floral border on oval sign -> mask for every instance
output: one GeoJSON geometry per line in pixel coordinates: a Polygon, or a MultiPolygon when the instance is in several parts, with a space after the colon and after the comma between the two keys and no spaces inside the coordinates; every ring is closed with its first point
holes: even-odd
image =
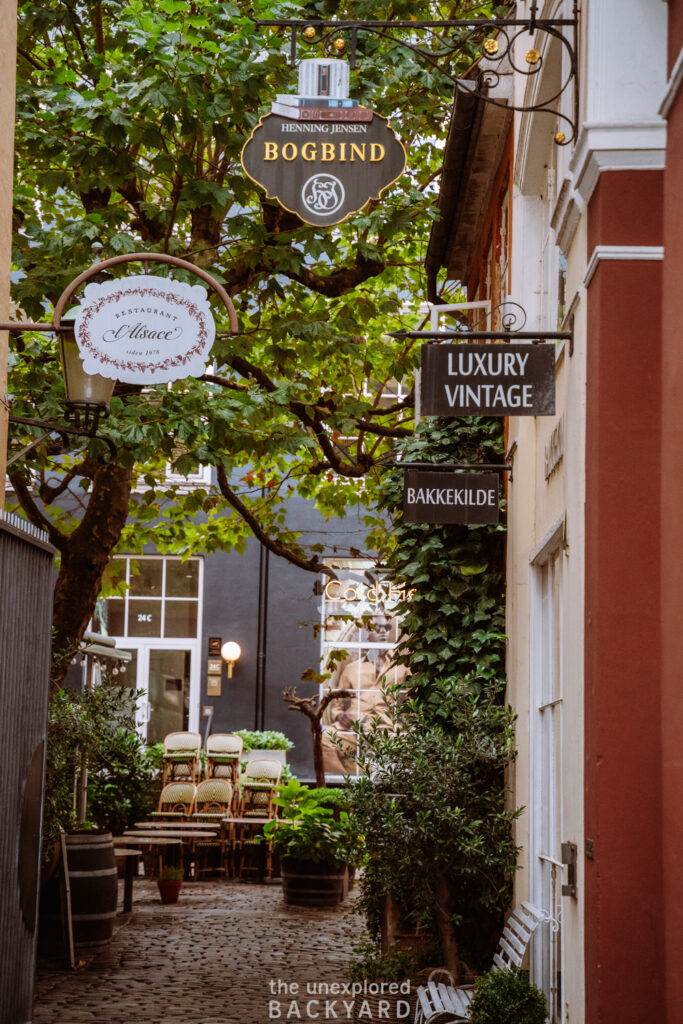
{"type": "MultiPolygon", "coordinates": [[[[201,286],[150,275],[137,275],[120,280],[89,284],[85,289],[83,302],[75,320],[74,331],[86,373],[95,374],[133,384],[157,384],[203,374],[215,336],[215,325],[205,289],[201,286]],[[142,303],[151,301],[174,311],[175,319],[182,317],[181,336],[171,342],[122,337],[111,341],[105,341],[103,335],[114,326],[120,330],[125,324],[116,324],[115,312],[117,305],[124,306],[136,301],[142,303]],[[124,348],[163,345],[173,348],[164,358],[151,360],[127,357],[124,348]],[[118,346],[107,351],[106,346],[118,346]],[[184,329],[187,337],[182,339],[184,329]]],[[[130,316],[139,318],[137,325],[144,329],[156,323],[149,320],[150,310],[132,310],[130,316]]]]}

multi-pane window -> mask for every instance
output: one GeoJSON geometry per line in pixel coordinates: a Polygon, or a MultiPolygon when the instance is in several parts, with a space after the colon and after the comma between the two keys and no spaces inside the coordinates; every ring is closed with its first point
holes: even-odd
{"type": "Polygon", "coordinates": [[[368,727],[374,719],[388,726],[390,718],[384,691],[386,687],[404,683],[409,669],[396,663],[395,649],[399,638],[399,623],[394,609],[401,595],[400,588],[387,580],[368,578],[367,572],[374,566],[370,561],[348,559],[335,561],[332,566],[337,574],[338,580],[325,579],[322,606],[322,670],[328,677],[321,688],[321,696],[332,691],[340,691],[323,713],[323,747],[325,772],[334,775],[355,774],[357,742],[354,724],[358,722],[368,727]]]}
{"type": "Polygon", "coordinates": [[[110,582],[125,582],[127,586],[124,596],[107,598],[103,624],[109,635],[122,637],[193,638],[198,635],[198,618],[200,567],[200,559],[183,560],[170,557],[131,556],[113,559],[107,573],[110,582]]]}

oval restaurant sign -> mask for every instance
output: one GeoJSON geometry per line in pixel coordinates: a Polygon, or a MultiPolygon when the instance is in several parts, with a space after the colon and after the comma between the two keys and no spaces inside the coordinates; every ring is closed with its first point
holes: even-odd
{"type": "Polygon", "coordinates": [[[326,226],[338,223],[359,210],[371,199],[377,199],[406,169],[406,152],[386,119],[348,98],[348,64],[342,60],[316,59],[302,61],[299,73],[299,95],[280,94],[272,105],[272,112],[263,116],[242,150],[241,159],[246,174],[266,191],[266,195],[310,225],[326,226]]]}
{"type": "Polygon", "coordinates": [[[86,373],[135,384],[155,384],[203,374],[215,336],[215,327],[205,288],[151,275],[137,275],[118,280],[90,284],[85,288],[83,301],[75,320],[74,331],[86,373]]]}

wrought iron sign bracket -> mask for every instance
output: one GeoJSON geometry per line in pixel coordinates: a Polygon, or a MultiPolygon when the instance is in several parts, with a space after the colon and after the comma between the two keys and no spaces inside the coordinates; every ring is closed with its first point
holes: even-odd
{"type": "Polygon", "coordinates": [[[96,434],[98,423],[94,422],[88,430],[82,430],[78,428],[36,419],[10,414],[8,418],[10,422],[36,427],[43,429],[43,433],[32,442],[23,447],[20,451],[14,453],[6,462],[8,467],[33,450],[52,434],[59,434],[64,452],[69,449],[69,436],[71,435],[85,438],[89,440],[97,438],[107,444],[112,459],[116,457],[117,451],[116,446],[111,439],[96,434]]]}
{"type": "Polygon", "coordinates": [[[530,341],[534,343],[543,343],[547,341],[566,340],[573,342],[573,331],[565,331],[546,332],[538,331],[451,331],[447,330],[425,331],[417,330],[412,332],[402,329],[394,332],[389,332],[388,336],[401,340],[410,339],[422,340],[428,342],[436,342],[449,340],[470,341],[500,340],[505,341],[530,341]]]}
{"type": "Polygon", "coordinates": [[[401,461],[393,461],[385,464],[391,467],[412,470],[425,470],[433,472],[443,471],[448,472],[456,471],[487,472],[497,471],[502,473],[506,472],[510,474],[509,480],[513,481],[513,467],[511,463],[489,464],[455,463],[413,462],[401,461]]]}
{"type": "Polygon", "coordinates": [[[555,144],[566,145],[576,141],[578,108],[577,47],[578,3],[574,2],[572,18],[546,19],[537,17],[538,3],[533,1],[528,18],[452,19],[428,21],[418,20],[343,20],[253,19],[258,28],[284,28],[290,31],[289,65],[296,67],[299,35],[308,43],[331,44],[339,57],[348,52],[350,68],[356,68],[358,33],[369,33],[407,49],[453,83],[454,87],[490,104],[521,112],[541,112],[551,114],[562,122],[565,129],[555,132],[555,144]],[[545,60],[541,50],[532,45],[526,50],[522,63],[518,62],[515,44],[526,32],[533,37],[536,33],[559,40],[567,58],[559,86],[556,91],[532,104],[511,104],[490,94],[500,82],[504,74],[514,71],[529,78],[540,74],[545,60]],[[473,70],[474,78],[460,79],[444,68],[442,64],[465,46],[480,48],[481,57],[473,70]],[[570,84],[573,88],[573,109],[570,117],[554,106],[570,84]],[[415,40],[416,33],[428,33],[429,49],[410,41],[404,35],[415,40]]]}

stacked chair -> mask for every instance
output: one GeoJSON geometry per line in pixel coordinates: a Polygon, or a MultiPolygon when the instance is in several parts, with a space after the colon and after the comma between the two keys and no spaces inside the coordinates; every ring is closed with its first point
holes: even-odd
{"type": "Polygon", "coordinates": [[[231,783],[235,802],[234,811],[238,809],[240,786],[241,763],[243,754],[243,742],[241,737],[231,734],[213,734],[207,738],[205,750],[206,754],[205,779],[226,779],[231,783]]]}
{"type": "MultiPolygon", "coordinates": [[[[264,758],[254,758],[247,763],[242,780],[239,818],[273,818],[275,814],[273,802],[276,788],[280,782],[283,767],[280,762],[264,758]]],[[[257,848],[257,844],[250,825],[246,821],[241,824],[239,846],[241,851],[240,864],[240,878],[244,878],[248,872],[262,873],[263,866],[259,859],[262,850],[257,848]]],[[[272,853],[268,844],[266,851],[266,870],[268,877],[272,877],[272,853]]]]}
{"type": "Polygon", "coordinates": [[[263,874],[264,866],[272,877],[272,861],[270,849],[256,843],[254,827],[264,819],[275,817],[274,796],[282,775],[282,763],[265,757],[251,758],[242,774],[243,740],[232,734],[212,734],[206,740],[204,777],[202,781],[201,737],[199,733],[186,731],[167,734],[164,741],[163,786],[157,810],[151,816],[159,819],[222,823],[233,816],[242,820],[228,842],[223,828],[220,835],[207,834],[206,839],[196,839],[193,845],[196,876],[220,867],[229,877],[230,857],[239,851],[239,875],[242,879],[248,871],[263,874]]]}
{"type": "Polygon", "coordinates": [[[164,740],[163,785],[178,780],[188,780],[195,786],[201,777],[201,762],[200,758],[201,742],[201,737],[198,732],[174,732],[167,735],[164,740]]]}
{"type": "Polygon", "coordinates": [[[193,782],[172,782],[163,786],[157,811],[152,813],[152,817],[184,820],[189,818],[195,799],[195,787],[193,782]]]}
{"type": "Polygon", "coordinates": [[[280,783],[282,771],[282,766],[280,762],[264,758],[254,758],[247,763],[242,779],[240,810],[239,817],[265,817],[270,818],[274,817],[273,804],[275,789],[280,783]]]}
{"type": "MultiPolygon", "coordinates": [[[[196,787],[193,812],[190,820],[201,821],[221,821],[230,813],[233,797],[233,786],[229,780],[220,778],[207,778],[196,787]]],[[[197,840],[194,847],[196,856],[195,871],[197,878],[204,872],[213,871],[216,865],[211,863],[213,856],[217,853],[226,878],[229,877],[229,850],[223,830],[220,836],[207,836],[206,840],[202,839],[197,840]]]]}

